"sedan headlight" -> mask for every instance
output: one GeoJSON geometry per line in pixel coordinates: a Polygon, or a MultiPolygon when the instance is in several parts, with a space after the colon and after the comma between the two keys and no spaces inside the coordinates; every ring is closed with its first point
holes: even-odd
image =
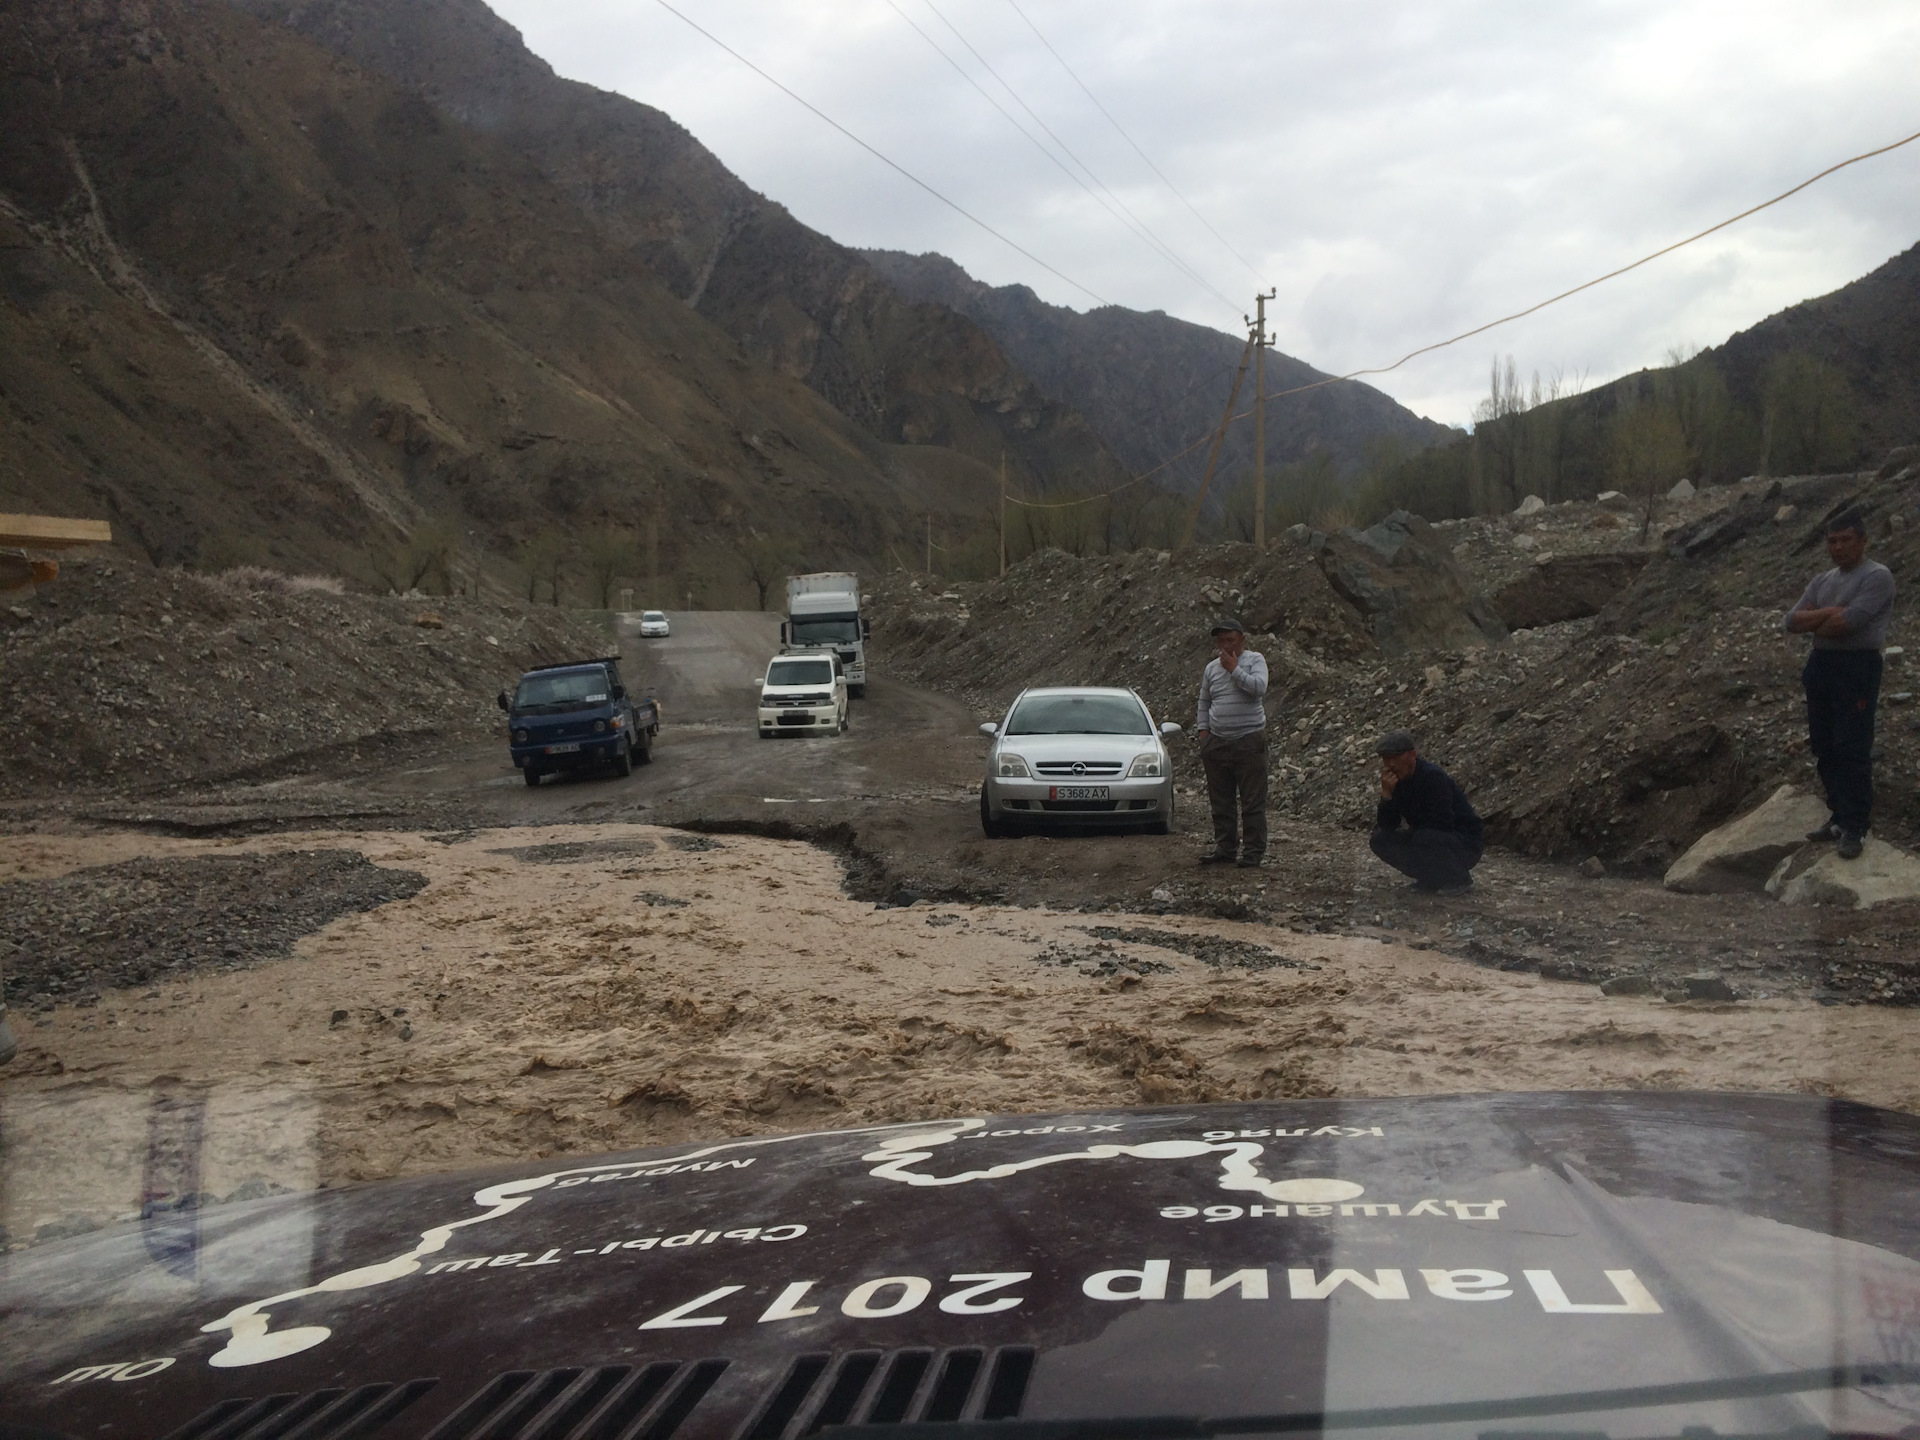
{"type": "Polygon", "coordinates": [[[1024,759],[1016,755],[1003,754],[998,757],[997,775],[1002,778],[1030,778],[1030,771],[1024,759]]]}
{"type": "Polygon", "coordinates": [[[526,743],[529,738],[529,732],[524,729],[518,729],[513,732],[513,739],[515,743],[526,743]]]}
{"type": "Polygon", "coordinates": [[[1128,778],[1157,777],[1163,773],[1163,765],[1160,755],[1156,753],[1138,755],[1132,762],[1128,772],[1128,778]]]}

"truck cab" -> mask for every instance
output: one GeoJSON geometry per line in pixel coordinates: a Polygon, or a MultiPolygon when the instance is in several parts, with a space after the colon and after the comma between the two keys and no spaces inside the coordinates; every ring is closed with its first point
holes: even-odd
{"type": "Polygon", "coordinates": [[[542,667],[524,673],[511,696],[501,691],[497,702],[508,717],[508,735],[513,764],[522,771],[527,786],[537,786],[545,774],[599,766],[609,766],[622,775],[631,774],[634,765],[650,762],[652,741],[659,728],[659,707],[651,697],[635,698],[621,679],[617,655],[542,667]]]}
{"type": "Polygon", "coordinates": [[[870,624],[861,614],[858,576],[847,572],[823,572],[788,578],[788,609],[780,634],[783,654],[828,653],[838,659],[851,697],[863,698],[866,680],[865,643],[870,634],[870,624]]]}

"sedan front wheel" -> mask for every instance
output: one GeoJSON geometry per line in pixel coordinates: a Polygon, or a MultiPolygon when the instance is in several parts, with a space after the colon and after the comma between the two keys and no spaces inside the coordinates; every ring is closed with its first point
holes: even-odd
{"type": "Polygon", "coordinates": [[[988,838],[1004,838],[1012,832],[1005,822],[995,819],[991,807],[986,785],[983,781],[980,794],[980,816],[983,833],[988,838]]]}

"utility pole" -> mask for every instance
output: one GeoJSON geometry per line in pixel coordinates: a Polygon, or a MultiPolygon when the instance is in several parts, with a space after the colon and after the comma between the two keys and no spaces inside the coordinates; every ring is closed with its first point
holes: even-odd
{"type": "Polygon", "coordinates": [[[926,518],[926,573],[930,578],[932,574],[932,556],[933,544],[931,536],[932,517],[930,511],[926,518]]]}
{"type": "Polygon", "coordinates": [[[1265,327],[1265,302],[1277,295],[1277,288],[1268,292],[1256,294],[1255,345],[1256,349],[1255,450],[1255,496],[1254,543],[1262,552],[1266,547],[1266,488],[1264,426],[1265,401],[1264,372],[1264,353],[1270,342],[1265,327]]]}
{"type": "Polygon", "coordinates": [[[1007,489],[1006,455],[1003,448],[1000,467],[999,532],[999,574],[1004,577],[1007,568],[1006,555],[1006,511],[1007,489]]]}

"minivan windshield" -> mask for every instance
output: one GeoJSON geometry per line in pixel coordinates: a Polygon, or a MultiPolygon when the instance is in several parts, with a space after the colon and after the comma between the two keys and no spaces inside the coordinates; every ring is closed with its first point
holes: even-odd
{"type": "Polygon", "coordinates": [[[1146,735],[1151,733],[1148,717],[1140,703],[1130,696],[1057,694],[1026,697],[1020,701],[1009,718],[1005,733],[1011,735],[1084,734],[1146,735]]]}
{"type": "Polygon", "coordinates": [[[804,685],[831,685],[833,679],[832,662],[828,660],[808,659],[804,660],[776,660],[769,667],[767,685],[781,687],[804,685]]]}
{"type": "Polygon", "coordinates": [[[569,709],[605,703],[609,697],[609,683],[605,669],[594,667],[589,669],[528,675],[522,679],[516,691],[512,706],[515,712],[569,709]]]}

